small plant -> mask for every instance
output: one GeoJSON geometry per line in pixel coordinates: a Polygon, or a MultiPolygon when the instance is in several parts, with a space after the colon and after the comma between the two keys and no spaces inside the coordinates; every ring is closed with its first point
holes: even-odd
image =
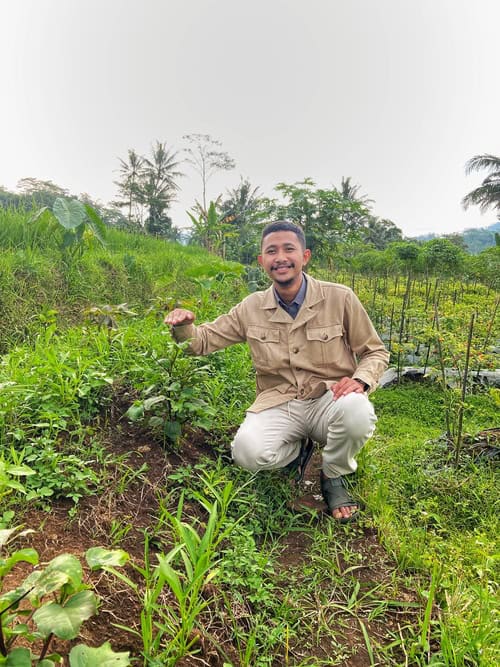
{"type": "Polygon", "coordinates": [[[163,667],[174,666],[180,658],[198,652],[204,633],[203,626],[199,620],[200,615],[212,600],[211,583],[219,574],[219,550],[221,542],[227,538],[237,523],[227,521],[227,509],[241,490],[235,489],[233,483],[220,480],[214,484],[206,475],[201,479],[206,494],[197,493],[197,500],[207,512],[207,518],[202,532],[199,526],[186,523],[182,517],[184,509],[184,494],[181,494],[175,515],[165,508],[161,508],[158,529],[161,534],[164,529],[173,531],[174,547],[167,553],[158,554],[158,565],[151,564],[149,552],[150,537],[146,532],[144,547],[144,567],[131,563],[132,567],[142,577],[142,587],[111,565],[103,568],[111,572],[134,592],[142,603],[140,633],[127,627],[118,626],[141,637],[143,645],[144,665],[157,664],[163,667]],[[172,596],[164,595],[167,589],[172,596]]]}
{"type": "Polygon", "coordinates": [[[63,232],[60,248],[65,258],[71,260],[83,254],[85,247],[90,247],[95,240],[100,246],[104,246],[104,238],[106,230],[106,226],[93,207],[76,199],[56,198],[51,210],[46,206],[37,211],[30,221],[32,223],[48,217],[50,221],[55,223],[53,231],[59,230],[63,232]]]}
{"type": "Polygon", "coordinates": [[[181,355],[187,344],[167,342],[164,355],[160,359],[153,352],[149,355],[155,363],[157,373],[151,377],[153,383],[146,387],[143,393],[143,398],[134,402],[125,414],[132,421],[144,421],[150,428],[162,434],[163,438],[175,444],[181,434],[182,424],[188,422],[192,425],[207,429],[210,427],[210,419],[215,412],[199,395],[199,388],[205,375],[205,366],[196,365],[192,360],[181,355]]]}
{"type": "MultiPolygon", "coordinates": [[[[82,623],[97,612],[97,597],[83,580],[83,571],[79,560],[71,554],[61,554],[50,561],[43,570],[34,569],[19,586],[0,595],[0,664],[9,667],[52,667],[63,662],[63,657],[56,653],[49,653],[52,640],[56,637],[65,640],[72,640],[78,636],[82,623]],[[19,646],[20,642],[29,646],[19,646]]],[[[9,548],[15,536],[25,535],[28,531],[19,532],[19,527],[0,530],[0,582],[3,586],[4,577],[20,562],[38,566],[38,553],[30,547],[10,552],[9,548]]],[[[87,551],[87,560],[92,569],[99,569],[105,564],[117,567],[123,565],[128,558],[124,552],[95,548],[87,551]]],[[[124,667],[130,664],[127,653],[114,654],[106,644],[98,649],[92,649],[96,655],[105,656],[114,655],[115,664],[124,667]]],[[[71,652],[70,667],[79,667],[85,665],[83,658],[89,651],[88,647],[82,646],[71,652]]]]}

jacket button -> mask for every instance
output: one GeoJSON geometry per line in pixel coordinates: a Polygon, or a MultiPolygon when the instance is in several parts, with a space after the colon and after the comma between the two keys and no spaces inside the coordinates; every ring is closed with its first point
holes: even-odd
{"type": "Polygon", "coordinates": [[[305,392],[304,388],[301,388],[299,393],[300,393],[301,396],[303,396],[305,392]]]}
{"type": "Polygon", "coordinates": [[[327,332],[326,334],[325,332],[322,336],[323,341],[324,340],[327,340],[328,338],[327,332]]]}
{"type": "Polygon", "coordinates": [[[261,340],[266,340],[266,335],[264,334],[261,335],[261,340]]]}
{"type": "Polygon", "coordinates": [[[293,353],[297,353],[299,352],[299,348],[297,347],[295,347],[292,349],[293,353]]]}

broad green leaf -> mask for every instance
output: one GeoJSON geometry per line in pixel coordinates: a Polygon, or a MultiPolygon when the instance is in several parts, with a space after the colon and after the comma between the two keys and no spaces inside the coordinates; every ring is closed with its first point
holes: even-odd
{"type": "Polygon", "coordinates": [[[70,200],[61,198],[57,198],[54,202],[53,207],[53,213],[62,226],[67,230],[75,229],[86,219],[86,210],[83,203],[75,199],[70,200]]]}
{"type": "Polygon", "coordinates": [[[31,652],[28,648],[19,647],[13,649],[9,654],[5,663],[4,663],[6,667],[32,667],[31,652]]]}
{"type": "Polygon", "coordinates": [[[99,665],[99,667],[127,667],[131,664],[129,658],[129,652],[117,653],[113,651],[109,642],[105,642],[101,647],[95,648],[88,647],[83,645],[79,645],[72,648],[69,655],[69,659],[70,667],[94,667],[99,665]]]}
{"type": "Polygon", "coordinates": [[[158,395],[147,399],[144,402],[144,409],[147,410],[151,409],[154,405],[165,401],[166,397],[162,395],[158,395]]]}
{"type": "Polygon", "coordinates": [[[92,591],[86,590],[78,593],[71,597],[63,606],[56,603],[50,603],[38,609],[33,615],[33,619],[40,631],[47,637],[51,632],[58,637],[67,640],[74,639],[78,634],[82,623],[97,612],[97,608],[96,597],[92,591]]]}
{"type": "Polygon", "coordinates": [[[176,421],[165,422],[164,428],[164,432],[166,437],[175,442],[181,434],[182,428],[180,423],[176,421]]]}
{"type": "Polygon", "coordinates": [[[26,562],[34,565],[38,563],[38,554],[35,549],[29,548],[25,548],[27,549],[22,549],[15,552],[8,558],[6,560],[2,566],[1,561],[0,562],[0,576],[4,576],[8,572],[9,572],[16,563],[22,562],[26,562]]]}
{"type": "Polygon", "coordinates": [[[87,550],[86,555],[86,559],[89,566],[92,570],[108,567],[122,567],[129,559],[129,554],[123,550],[119,549],[115,550],[109,550],[102,547],[95,547],[87,550]]]}
{"type": "Polygon", "coordinates": [[[143,418],[144,414],[144,406],[142,403],[137,405],[133,405],[129,407],[125,414],[131,421],[137,421],[143,418]]]}
{"type": "Polygon", "coordinates": [[[41,597],[57,590],[67,584],[71,584],[75,589],[82,585],[83,572],[82,567],[78,559],[70,554],[63,554],[53,559],[40,574],[36,582],[36,587],[34,593],[37,597],[41,597]]]}
{"type": "Polygon", "coordinates": [[[91,227],[96,237],[102,245],[106,245],[104,240],[106,233],[106,225],[92,206],[85,204],[85,210],[90,222],[89,226],[91,227]]]}
{"type": "Polygon", "coordinates": [[[6,465],[6,472],[10,475],[26,476],[31,475],[38,474],[34,470],[26,466],[6,465]]]}

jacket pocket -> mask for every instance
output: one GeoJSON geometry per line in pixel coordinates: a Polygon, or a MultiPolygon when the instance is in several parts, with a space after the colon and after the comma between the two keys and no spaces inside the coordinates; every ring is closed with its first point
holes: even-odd
{"type": "Polygon", "coordinates": [[[313,363],[320,365],[330,365],[328,364],[340,365],[345,362],[346,348],[344,344],[343,333],[343,328],[341,324],[336,324],[319,327],[309,328],[306,331],[308,350],[313,363]]]}
{"type": "Polygon", "coordinates": [[[254,325],[249,325],[247,331],[247,340],[251,353],[254,364],[257,369],[262,368],[275,368],[278,364],[280,355],[279,354],[280,333],[279,329],[272,329],[265,327],[254,325]]]}

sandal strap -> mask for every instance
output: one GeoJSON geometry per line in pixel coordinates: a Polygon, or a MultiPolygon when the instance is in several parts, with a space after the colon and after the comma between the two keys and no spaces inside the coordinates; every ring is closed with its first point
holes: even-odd
{"type": "Polygon", "coordinates": [[[342,476],[335,478],[328,478],[321,474],[321,489],[323,497],[330,511],[332,511],[341,507],[359,506],[359,503],[354,500],[347,490],[346,482],[342,476]]]}

